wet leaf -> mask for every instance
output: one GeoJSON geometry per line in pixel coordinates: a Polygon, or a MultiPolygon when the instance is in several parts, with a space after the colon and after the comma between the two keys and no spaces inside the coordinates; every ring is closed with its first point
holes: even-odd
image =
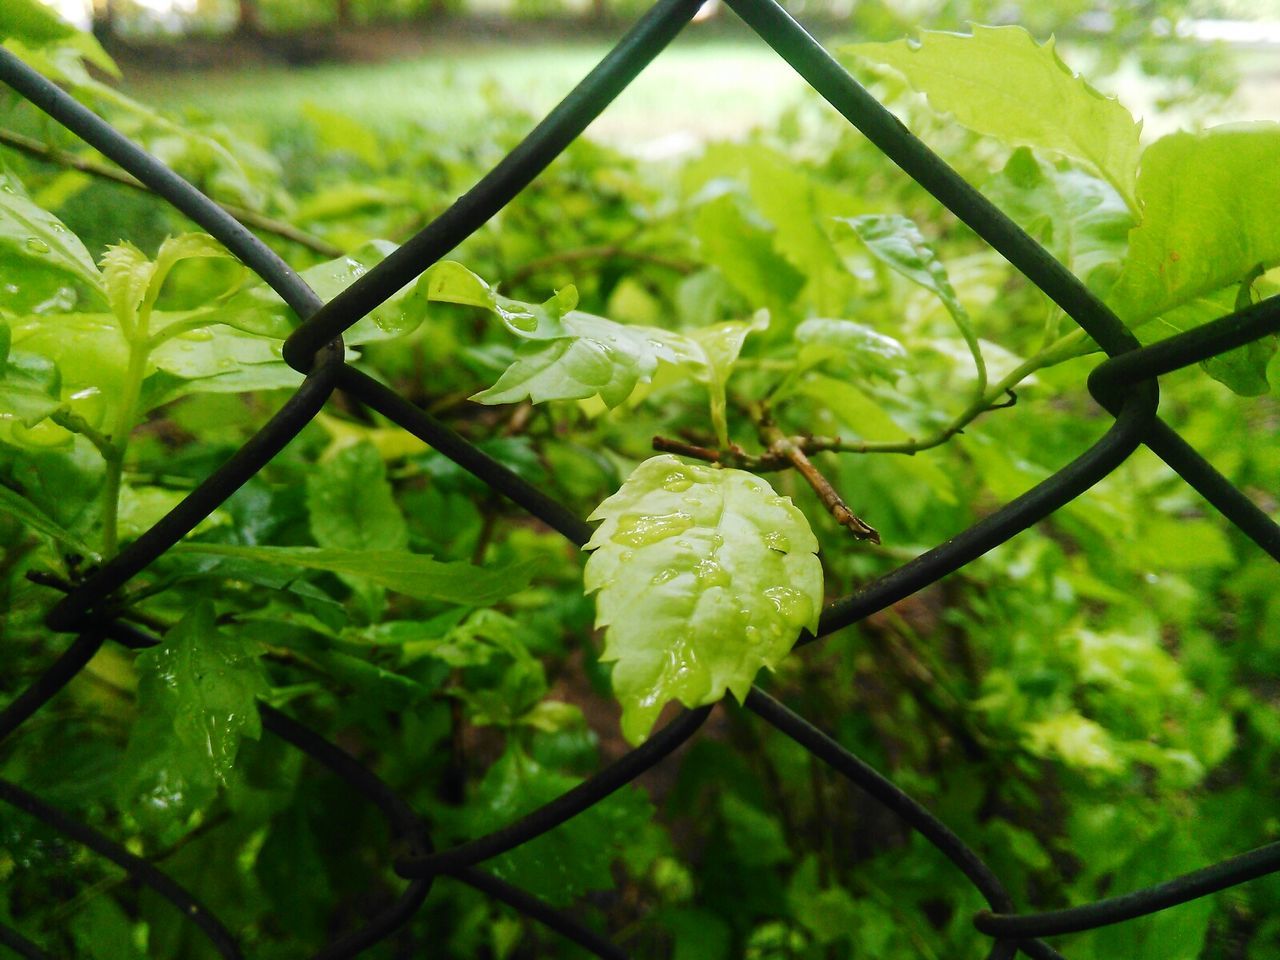
{"type": "Polygon", "coordinates": [[[13,183],[7,173],[0,171],[0,265],[15,264],[17,270],[57,271],[81,281],[94,290],[101,289],[102,278],[88,251],[78,237],[65,227],[60,220],[27,198],[13,183]]]}
{"type": "MultiPolygon", "coordinates": [[[[628,785],[555,829],[489,861],[486,868],[510,882],[537,892],[557,906],[565,906],[587,891],[610,889],[614,886],[611,864],[624,854],[633,835],[649,821],[653,811],[643,792],[628,785]]],[[[513,821],[576,786],[579,780],[546,768],[518,748],[512,746],[487,772],[470,803],[473,828],[477,834],[513,821]]]]}
{"type": "Polygon", "coordinates": [[[993,136],[1010,145],[1023,145],[1057,152],[1088,165],[1119,192],[1131,209],[1136,209],[1134,182],[1138,165],[1140,125],[1117,99],[1101,94],[1065,64],[1058,55],[1053,38],[1040,44],[1023,27],[972,25],[972,35],[922,30],[919,41],[900,40],[886,43],[865,43],[844,47],[844,53],[892,68],[903,74],[911,86],[927,96],[932,107],[978,133],[993,136]]]}
{"type": "Polygon", "coordinates": [[[663,706],[673,698],[691,707],[717,702],[729,690],[742,700],[761,666],[773,667],[789,651],[803,628],[815,629],[823,597],[821,568],[816,556],[817,543],[803,514],[786,497],[778,497],[766,481],[743,471],[686,465],[673,456],[658,456],[639,465],[617,493],[602,503],[589,518],[602,522],[585,548],[593,551],[583,575],[587,593],[598,591],[596,626],[606,628],[605,661],[614,661],[613,690],[623,706],[623,732],[632,743],[644,740],[663,706]]]}

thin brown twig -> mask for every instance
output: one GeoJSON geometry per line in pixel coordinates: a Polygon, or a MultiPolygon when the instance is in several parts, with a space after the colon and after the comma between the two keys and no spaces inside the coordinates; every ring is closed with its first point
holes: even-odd
{"type": "MultiPolygon", "coordinates": [[[[142,192],[150,193],[149,188],[126,172],[63,151],[53,146],[11,130],[0,128],[0,143],[37,159],[62,166],[142,192]]],[[[341,257],[344,251],[335,245],[288,223],[240,206],[219,201],[215,201],[225,211],[246,225],[281,237],[329,258],[341,257]]]]}
{"type": "Polygon", "coordinates": [[[772,453],[784,455],[812,488],[822,502],[837,521],[850,530],[857,539],[870,541],[878,545],[881,541],[879,533],[851,510],[830,482],[810,460],[801,447],[776,426],[761,407],[754,411],[760,437],[772,453]]]}

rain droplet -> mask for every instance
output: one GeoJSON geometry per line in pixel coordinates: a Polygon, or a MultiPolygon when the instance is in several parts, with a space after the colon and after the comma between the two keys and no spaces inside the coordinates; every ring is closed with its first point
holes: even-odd
{"type": "Polygon", "coordinates": [[[616,531],[612,537],[615,542],[629,546],[641,546],[654,543],[678,534],[690,528],[694,524],[691,515],[681,512],[675,512],[670,514],[650,515],[634,515],[621,517],[616,531]]]}
{"type": "Polygon", "coordinates": [[[784,553],[790,551],[790,542],[786,535],[776,531],[771,531],[764,536],[764,543],[769,549],[784,553]]]}
{"type": "Polygon", "coordinates": [[[688,489],[692,484],[692,480],[689,475],[682,471],[673,471],[664,478],[663,485],[664,489],[671,492],[681,492],[688,489]]]}
{"type": "Polygon", "coordinates": [[[783,586],[778,586],[764,590],[764,595],[773,605],[782,618],[794,624],[802,624],[808,622],[812,613],[812,605],[809,599],[802,593],[792,588],[783,586]]]}
{"type": "Polygon", "coordinates": [[[696,574],[699,584],[705,589],[713,587],[727,587],[730,583],[730,576],[719,563],[713,559],[708,558],[699,561],[695,569],[696,574]]]}
{"type": "Polygon", "coordinates": [[[674,568],[669,568],[659,572],[652,577],[651,584],[657,586],[664,584],[675,578],[678,574],[674,568]]]}
{"type": "Polygon", "coordinates": [[[30,251],[39,254],[46,254],[50,252],[50,247],[45,241],[37,237],[30,237],[26,239],[25,246],[30,251]]]}
{"type": "Polygon", "coordinates": [[[531,332],[537,329],[538,323],[537,317],[530,313],[504,312],[504,318],[508,324],[518,330],[526,332],[531,332]]]}

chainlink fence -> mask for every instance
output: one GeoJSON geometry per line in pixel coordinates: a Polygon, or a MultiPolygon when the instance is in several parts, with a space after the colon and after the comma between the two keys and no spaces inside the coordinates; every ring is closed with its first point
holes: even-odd
{"type": "MultiPolygon", "coordinates": [[[[424,441],[579,546],[590,537],[588,523],[408,401],[344,361],[342,333],[491,219],[561,153],[689,22],[703,0],[658,0],[589,75],[496,167],[432,223],[327,304],[322,302],[291,268],[213,201],[7,51],[0,49],[0,79],[198,223],[276,290],[303,321],[286,342],[283,356],[306,380],[269,422],[171,512],[75,588],[47,614],[47,627],[76,636],[66,652],[0,714],[0,739],[10,736],[78,673],[107,640],[140,649],[160,641],[114,617],[112,595],[220,506],[304,428],[337,390],[343,390],[424,441]]],[[[1145,348],[1079,280],[911,133],[773,0],[727,0],[729,6],[843,116],[1050,297],[1110,355],[1087,380],[1090,392],[1115,418],[1105,435],[1062,470],[968,529],[824,610],[816,635],[802,634],[801,645],[854,623],[919,591],[1015,536],[1102,480],[1141,445],[1147,446],[1269,555],[1280,562],[1280,527],[1157,416],[1159,376],[1280,331],[1280,298],[1273,298],[1145,348]]],[[[338,747],[273,707],[259,705],[264,727],[341,778],[384,814],[395,841],[387,856],[406,884],[399,898],[314,955],[315,960],[352,958],[408,922],[441,875],[461,881],[538,921],[602,958],[624,958],[624,951],[571,915],[479,868],[484,861],[544,834],[634,780],[694,735],[713,707],[687,710],[637,748],[545,806],[460,847],[436,851],[425,822],[373,772],[338,747]]],[[[1041,939],[1137,918],[1280,870],[1280,843],[1273,843],[1154,886],[1068,909],[1022,914],[1000,880],[964,841],[915,800],[819,729],[758,688],[751,691],[744,705],[902,818],[950,860],[990,905],[974,917],[975,935],[991,938],[989,959],[1063,957],[1041,939]]],[[[193,896],[145,859],[15,784],[0,779],[0,798],[115,864],[180,910],[227,960],[244,956],[231,932],[193,896]]],[[[17,931],[0,924],[0,943],[21,957],[48,960],[49,954],[17,931]]]]}

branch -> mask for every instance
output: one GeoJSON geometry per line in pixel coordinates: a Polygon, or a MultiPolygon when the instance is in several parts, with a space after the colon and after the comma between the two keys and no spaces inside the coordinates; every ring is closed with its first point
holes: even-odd
{"type": "MultiPolygon", "coordinates": [[[[145,193],[150,193],[149,188],[124,171],[64,152],[50,145],[11,130],[0,128],[0,144],[40,160],[65,167],[145,193]]],[[[293,225],[236,205],[215,201],[224,210],[243,223],[300,245],[330,259],[341,257],[344,251],[330,243],[293,225]]]]}
{"type": "Polygon", "coordinates": [[[823,503],[839,523],[847,527],[857,539],[870,541],[876,544],[882,542],[879,533],[853,513],[832,485],[809,459],[799,444],[782,432],[772,421],[763,409],[757,407],[753,412],[762,441],[766,443],[771,454],[785,456],[810,485],[823,503]]]}

